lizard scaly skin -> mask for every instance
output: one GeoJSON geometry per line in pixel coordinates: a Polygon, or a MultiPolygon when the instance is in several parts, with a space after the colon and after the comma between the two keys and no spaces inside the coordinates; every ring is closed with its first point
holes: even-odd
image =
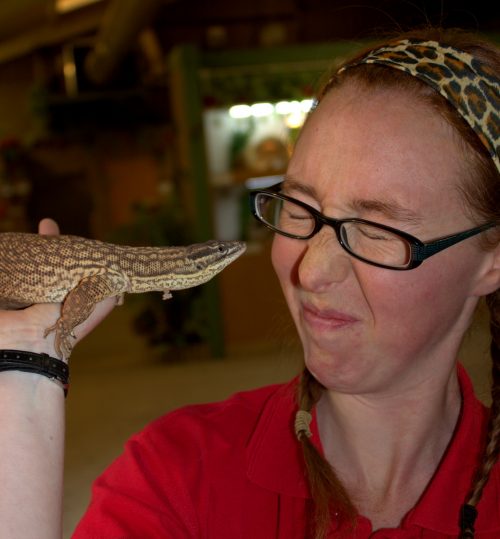
{"type": "Polygon", "coordinates": [[[0,309],[18,309],[37,303],[63,303],[60,317],[52,327],[47,328],[46,335],[55,330],[55,349],[59,357],[67,359],[71,353],[74,328],[87,319],[98,302],[108,297],[116,297],[120,304],[125,293],[139,293],[151,291],[162,291],[164,300],[171,297],[170,291],[193,287],[208,281],[244,252],[245,243],[237,241],[212,241],[180,247],[136,247],[117,245],[70,235],[48,236],[26,233],[0,233],[0,309]]]}

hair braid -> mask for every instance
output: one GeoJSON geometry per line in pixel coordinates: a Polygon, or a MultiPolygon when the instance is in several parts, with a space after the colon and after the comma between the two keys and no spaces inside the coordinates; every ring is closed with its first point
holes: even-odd
{"type": "MultiPolygon", "coordinates": [[[[304,431],[300,431],[297,435],[302,445],[304,458],[311,492],[314,502],[314,509],[312,513],[313,523],[313,538],[318,539],[324,539],[331,524],[333,514],[338,523],[344,522],[353,523],[356,514],[356,510],[344,487],[331,466],[319,452],[304,431]]],[[[324,388],[311,374],[306,367],[302,373],[298,390],[298,396],[299,410],[310,412],[322,395],[324,388]]]]}
{"type": "Polygon", "coordinates": [[[486,296],[486,302],[490,310],[490,318],[491,344],[490,349],[492,360],[492,402],[488,429],[482,461],[476,473],[472,487],[462,514],[462,526],[461,539],[474,539],[474,521],[477,514],[475,510],[480,499],[492,469],[497,461],[500,450],[500,290],[486,296]]]}

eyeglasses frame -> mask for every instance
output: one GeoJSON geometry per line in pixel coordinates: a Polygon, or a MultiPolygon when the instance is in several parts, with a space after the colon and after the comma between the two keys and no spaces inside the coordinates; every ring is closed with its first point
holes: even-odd
{"type": "Polygon", "coordinates": [[[254,190],[249,193],[252,213],[256,219],[275,232],[281,235],[295,239],[308,240],[320,231],[325,224],[334,229],[338,242],[344,250],[354,257],[364,262],[377,267],[400,271],[411,270],[421,265],[426,259],[454,245],[500,224],[496,222],[491,222],[454,234],[445,236],[430,242],[424,242],[410,234],[387,225],[360,218],[337,219],[326,216],[306,203],[278,192],[279,184],[269,189],[262,189],[254,190]],[[408,264],[402,267],[386,265],[371,261],[353,252],[342,238],[341,228],[344,223],[357,223],[370,225],[392,233],[404,240],[410,245],[410,259],[408,264]],[[308,211],[314,219],[314,227],[311,233],[305,236],[290,234],[282,231],[264,221],[259,214],[257,207],[257,197],[260,193],[293,203],[308,211]]]}

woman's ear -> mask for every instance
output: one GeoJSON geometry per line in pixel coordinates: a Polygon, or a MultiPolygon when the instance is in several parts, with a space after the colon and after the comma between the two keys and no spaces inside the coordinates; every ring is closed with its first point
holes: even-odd
{"type": "Polygon", "coordinates": [[[483,269],[483,273],[479,276],[475,287],[473,291],[474,295],[479,296],[485,296],[500,289],[500,243],[493,250],[489,252],[485,258],[485,265],[483,269]]]}

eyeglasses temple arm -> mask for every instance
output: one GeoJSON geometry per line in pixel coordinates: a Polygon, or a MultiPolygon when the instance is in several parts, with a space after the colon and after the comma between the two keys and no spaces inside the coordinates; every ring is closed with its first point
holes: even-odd
{"type": "Polygon", "coordinates": [[[441,251],[453,245],[478,234],[488,229],[500,225],[497,223],[489,223],[467,231],[442,238],[438,240],[420,245],[412,245],[412,260],[420,262],[441,251]]]}

